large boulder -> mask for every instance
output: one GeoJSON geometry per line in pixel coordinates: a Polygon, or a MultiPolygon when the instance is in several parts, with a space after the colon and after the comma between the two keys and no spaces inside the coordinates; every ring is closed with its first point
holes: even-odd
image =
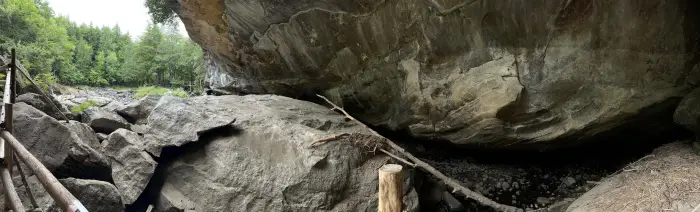
{"type": "Polygon", "coordinates": [[[631,164],[623,171],[606,179],[572,203],[566,211],[571,212],[596,212],[619,211],[693,211],[700,203],[700,195],[697,191],[700,180],[700,156],[696,155],[697,150],[687,144],[680,142],[668,144],[656,149],[648,156],[641,160],[631,164]]]}
{"type": "Polygon", "coordinates": [[[70,119],[73,115],[67,108],[52,96],[48,98],[53,102],[56,107],[56,109],[41,96],[41,95],[33,93],[26,93],[16,97],[16,102],[23,102],[36,108],[45,113],[57,119],[63,119],[63,115],[67,116],[70,119]]]}
{"type": "MultiPolygon", "coordinates": [[[[59,182],[85,206],[88,211],[120,212],[124,211],[124,206],[121,201],[119,194],[114,185],[104,181],[88,180],[72,178],[59,179],[59,182]]],[[[43,187],[36,177],[32,175],[27,177],[27,182],[33,198],[35,199],[40,211],[55,212],[63,211],[59,207],[43,187]]],[[[15,180],[15,184],[16,190],[24,206],[27,211],[33,211],[29,196],[23,184],[19,180],[15,180]]],[[[0,206],[4,206],[4,201],[0,201],[0,206]]],[[[0,196],[4,198],[4,192],[0,196]]]]}
{"type": "Polygon", "coordinates": [[[71,121],[62,124],[66,126],[80,138],[83,142],[89,146],[94,149],[99,149],[101,148],[100,141],[95,131],[86,124],[76,121],[71,121]]]}
{"type": "Polygon", "coordinates": [[[81,117],[81,121],[87,124],[95,130],[95,131],[105,133],[111,133],[120,128],[126,129],[130,129],[130,124],[122,117],[117,114],[117,113],[100,108],[94,107],[90,107],[82,112],[81,117]]]}
{"type": "Polygon", "coordinates": [[[50,170],[58,177],[65,177],[70,176],[84,178],[104,180],[109,180],[109,165],[106,159],[102,154],[91,147],[90,140],[84,140],[68,127],[55,119],[36,109],[24,103],[18,103],[14,105],[13,117],[14,129],[13,134],[26,148],[50,170]]]}
{"type": "MultiPolygon", "coordinates": [[[[62,185],[77,198],[88,211],[111,212],[120,212],[124,211],[124,205],[115,186],[107,182],[92,180],[86,180],[71,178],[58,180],[62,185]]],[[[58,212],[63,211],[55,204],[53,204],[48,211],[51,212],[58,212]]]]}
{"type": "Polygon", "coordinates": [[[131,122],[137,124],[146,124],[149,116],[151,112],[155,107],[158,103],[162,96],[160,95],[148,95],[144,97],[123,107],[116,110],[117,112],[131,122]]]}
{"type": "Polygon", "coordinates": [[[395,130],[405,130],[418,137],[448,140],[457,144],[482,144],[486,146],[515,148],[524,145],[557,145],[547,141],[571,141],[570,136],[583,139],[626,123],[646,108],[653,107],[682,96],[697,84],[700,69],[697,63],[700,16],[700,5],[691,0],[618,1],[614,0],[590,1],[557,0],[536,2],[503,0],[474,1],[460,0],[415,0],[393,1],[342,0],[301,1],[183,0],[172,4],[191,37],[207,51],[207,81],[211,87],[242,93],[272,93],[295,97],[310,97],[317,93],[325,95],[367,123],[395,130]]]}
{"type": "Polygon", "coordinates": [[[184,99],[167,95],[162,97],[156,106],[152,110],[147,120],[148,124],[137,130],[140,133],[144,133],[147,139],[145,147],[148,151],[156,156],[160,156],[162,149],[166,147],[177,147],[191,142],[198,141],[200,135],[206,132],[229,125],[236,119],[234,115],[226,113],[232,109],[229,106],[218,103],[219,99],[204,98],[190,99],[184,99]]]}
{"type": "Polygon", "coordinates": [[[123,129],[119,129],[109,135],[106,141],[103,141],[103,146],[102,150],[106,156],[110,159],[112,169],[111,173],[115,184],[121,195],[122,200],[124,204],[130,204],[134,203],[144,190],[148,184],[155,171],[157,164],[149,154],[143,150],[143,139],[136,133],[123,129]]]}
{"type": "Polygon", "coordinates": [[[700,88],[694,90],[683,98],[676,109],[673,117],[675,122],[680,125],[684,127],[697,133],[700,133],[700,88]]]}
{"type": "MultiPolygon", "coordinates": [[[[208,117],[235,117],[235,122],[229,127],[203,134],[199,141],[183,147],[184,155],[169,164],[165,170],[164,185],[157,203],[157,211],[176,209],[200,211],[377,211],[377,169],[389,160],[387,156],[372,155],[357,142],[370,144],[378,139],[356,123],[346,121],[344,117],[320,105],[279,96],[265,95],[244,96],[207,96],[190,98],[182,105],[181,112],[199,109],[208,112],[208,117]],[[351,134],[336,141],[324,143],[314,143],[321,139],[337,136],[345,133],[351,134]]],[[[417,197],[411,183],[407,183],[405,202],[407,211],[415,211],[417,207],[417,197]]],[[[162,100],[150,116],[155,116],[166,100],[162,100]]],[[[165,120],[164,126],[178,123],[177,119],[169,121],[165,120]]]]}

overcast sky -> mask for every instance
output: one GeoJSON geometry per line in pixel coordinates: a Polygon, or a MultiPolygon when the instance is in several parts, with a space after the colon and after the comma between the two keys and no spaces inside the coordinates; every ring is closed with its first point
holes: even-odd
{"type": "MultiPolygon", "coordinates": [[[[69,19],[79,24],[83,23],[88,24],[92,23],[97,26],[113,26],[118,24],[123,32],[127,31],[135,38],[143,33],[150,19],[147,8],[143,5],[145,0],[47,0],[49,4],[57,14],[69,16],[69,19]]],[[[179,29],[183,35],[187,36],[183,25],[180,23],[179,29]]]]}

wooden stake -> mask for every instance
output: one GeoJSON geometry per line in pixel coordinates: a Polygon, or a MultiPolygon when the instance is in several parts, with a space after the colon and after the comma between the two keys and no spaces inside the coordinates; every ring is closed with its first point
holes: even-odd
{"type": "Polygon", "coordinates": [[[378,212],[402,212],[403,183],[403,179],[401,173],[403,168],[401,165],[393,164],[386,164],[379,169],[379,191],[378,212]]]}
{"type": "MultiPolygon", "coordinates": [[[[414,167],[419,168],[431,174],[440,180],[448,186],[452,188],[452,193],[459,194],[469,199],[472,199],[484,205],[503,212],[522,212],[525,210],[518,208],[498,203],[486,197],[481,194],[461,185],[460,182],[445,175],[427,163],[424,162],[389,139],[381,135],[360,121],[359,121],[353,117],[342,108],[339,107],[325,97],[317,95],[328,103],[333,106],[332,110],[337,110],[344,114],[349,119],[355,121],[358,125],[362,126],[375,136],[382,138],[387,145],[394,151],[411,161],[414,163],[406,163],[414,167]]],[[[387,154],[391,157],[394,157],[398,159],[402,162],[406,161],[406,160],[387,154]]],[[[389,151],[381,148],[380,151],[387,153],[389,151]]]]}

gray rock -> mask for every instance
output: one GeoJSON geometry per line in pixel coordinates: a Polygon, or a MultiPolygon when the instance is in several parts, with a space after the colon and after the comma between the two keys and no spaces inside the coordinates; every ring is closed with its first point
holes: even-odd
{"type": "Polygon", "coordinates": [[[148,151],[158,157],[164,147],[172,147],[181,146],[187,143],[197,141],[202,133],[226,126],[230,124],[235,120],[235,116],[228,112],[232,110],[229,106],[218,103],[221,99],[213,98],[193,98],[183,99],[172,96],[163,96],[148,117],[147,124],[144,129],[138,129],[139,133],[145,134],[147,138],[145,147],[148,151]]]}
{"type": "Polygon", "coordinates": [[[96,133],[96,135],[99,141],[101,142],[107,139],[108,135],[103,133],[96,133]]]}
{"type": "MultiPolygon", "coordinates": [[[[245,96],[204,96],[187,99],[192,107],[205,108],[210,116],[236,117],[232,128],[221,129],[215,133],[203,135],[200,141],[187,146],[184,155],[166,166],[164,183],[167,190],[161,194],[160,201],[183,202],[187,205],[174,206],[179,209],[184,207],[198,211],[377,211],[377,169],[390,158],[380,155],[373,156],[365,154],[367,150],[353,143],[361,141],[373,142],[377,139],[362,127],[352,122],[346,122],[344,117],[322,106],[285,97],[265,95],[249,95],[245,96]],[[349,132],[350,136],[320,145],[314,145],[314,141],[349,132]]],[[[417,211],[417,195],[411,183],[405,183],[405,202],[407,211],[417,211]]],[[[150,116],[156,115],[158,109],[165,100],[162,100],[150,116]]],[[[171,125],[178,122],[173,120],[162,124],[171,125]]],[[[173,203],[162,202],[155,205],[171,205],[173,203]]],[[[165,209],[156,207],[156,212],[165,209]]]]}
{"type": "Polygon", "coordinates": [[[305,1],[238,1],[223,4],[213,1],[179,1],[174,6],[193,40],[207,51],[206,80],[211,88],[227,90],[242,94],[270,93],[291,96],[307,95],[311,92],[323,94],[351,111],[358,119],[393,130],[405,130],[418,137],[448,140],[457,144],[513,148],[520,146],[547,146],[567,145],[566,141],[583,140],[638,118],[642,109],[655,106],[671,107],[664,101],[685,95],[698,77],[696,39],[700,31],[699,14],[686,12],[700,9],[686,1],[653,0],[641,1],[579,1],[557,0],[541,2],[501,0],[477,1],[456,0],[356,1],[330,0],[305,1]]]}
{"type": "Polygon", "coordinates": [[[14,130],[13,134],[26,148],[50,170],[58,177],[70,176],[93,179],[108,180],[109,172],[109,166],[107,161],[102,154],[90,147],[89,141],[85,141],[68,127],[64,125],[55,119],[32,107],[24,103],[16,103],[13,108],[14,130]]]}
{"type": "MultiPolygon", "coordinates": [[[[124,205],[119,195],[119,192],[115,186],[107,182],[91,180],[86,180],[71,178],[58,180],[66,187],[66,189],[79,200],[88,211],[111,212],[120,212],[124,211],[124,205]]],[[[52,212],[58,212],[63,211],[55,204],[47,211],[52,212]]]]}
{"type": "Polygon", "coordinates": [[[113,101],[106,105],[101,107],[102,109],[113,112],[118,112],[116,111],[122,110],[127,106],[121,103],[122,102],[113,101]]]}
{"type": "Polygon", "coordinates": [[[700,133],[700,88],[694,90],[683,98],[676,109],[673,117],[675,122],[680,125],[684,127],[697,133],[700,133]]]}
{"type": "Polygon", "coordinates": [[[562,180],[563,185],[567,186],[568,187],[574,185],[576,183],[576,179],[575,179],[571,177],[567,177],[563,179],[562,180]]]}
{"type": "Polygon", "coordinates": [[[638,170],[620,172],[607,178],[577,199],[568,207],[567,212],[614,211],[630,211],[632,206],[634,211],[662,211],[670,209],[677,211],[692,211],[700,202],[700,195],[697,191],[697,187],[700,183],[700,158],[692,147],[682,142],[674,142],[655,149],[650,156],[628,165],[638,170]]]}
{"type": "Polygon", "coordinates": [[[162,96],[158,95],[149,95],[144,97],[137,101],[131,103],[127,105],[122,108],[117,110],[117,112],[131,122],[137,124],[146,124],[151,111],[155,108],[162,96]]]}
{"type": "MultiPolygon", "coordinates": [[[[90,211],[119,212],[124,211],[124,206],[121,201],[119,194],[114,185],[107,182],[92,180],[87,180],[71,178],[61,179],[58,181],[72,194],[90,211]]],[[[33,196],[39,207],[37,211],[57,212],[62,211],[34,175],[26,177],[33,196]]],[[[29,199],[29,195],[20,180],[14,180],[14,184],[17,192],[24,206],[27,211],[33,211],[32,205],[29,199]]],[[[4,201],[0,201],[0,206],[4,207],[4,201]]],[[[4,198],[4,191],[0,196],[4,198]]]]}
{"type": "Polygon", "coordinates": [[[61,123],[66,126],[80,138],[83,142],[89,146],[94,149],[101,149],[100,140],[94,130],[87,125],[83,123],[75,121],[71,121],[67,123],[61,123]]]}
{"type": "Polygon", "coordinates": [[[130,129],[130,125],[125,119],[114,112],[109,111],[95,107],[90,107],[82,112],[81,117],[81,121],[87,124],[95,130],[95,131],[105,133],[111,133],[120,128],[126,129],[130,129]]]}
{"type": "Polygon", "coordinates": [[[149,154],[143,150],[143,139],[136,133],[123,129],[119,129],[109,135],[107,140],[102,143],[103,147],[102,150],[106,156],[110,159],[112,167],[112,177],[116,186],[120,193],[124,204],[132,204],[141,194],[147,185],[154,173],[157,164],[149,154]]]}
{"type": "Polygon", "coordinates": [[[73,116],[71,112],[62,104],[52,96],[48,96],[55,104],[59,111],[58,111],[47,102],[41,95],[33,93],[26,93],[16,97],[16,102],[23,102],[34,107],[47,114],[57,119],[63,119],[63,116],[61,114],[68,116],[69,120],[73,116]]]}

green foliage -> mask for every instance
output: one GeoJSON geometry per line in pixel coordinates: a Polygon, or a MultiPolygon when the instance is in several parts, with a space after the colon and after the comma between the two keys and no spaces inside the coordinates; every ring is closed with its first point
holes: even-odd
{"type": "Polygon", "coordinates": [[[186,91],[181,88],[175,89],[173,90],[161,87],[153,86],[145,86],[147,87],[142,87],[138,88],[136,92],[133,96],[133,98],[138,99],[144,97],[148,95],[171,95],[183,98],[189,96],[189,95],[186,91]]]}
{"type": "Polygon", "coordinates": [[[54,76],[50,74],[42,73],[43,74],[39,74],[34,77],[34,80],[37,84],[43,91],[48,92],[51,85],[56,83],[57,82],[55,77],[54,76]]]}
{"type": "Polygon", "coordinates": [[[91,100],[88,100],[83,103],[79,105],[72,107],[71,110],[74,113],[81,113],[85,110],[91,107],[98,107],[99,105],[95,102],[91,100]]]}
{"type": "MultiPolygon", "coordinates": [[[[188,38],[181,36],[174,27],[150,24],[144,34],[134,41],[129,33],[122,33],[119,26],[109,27],[101,27],[70,22],[67,17],[56,16],[45,0],[0,0],[0,53],[5,53],[11,48],[16,48],[22,63],[28,70],[32,76],[43,76],[51,75],[60,83],[70,85],[109,86],[136,86],[153,85],[169,87],[182,87],[189,91],[194,91],[193,85],[201,84],[203,79],[202,62],[202,50],[188,38]]],[[[147,0],[146,4],[151,10],[155,23],[171,23],[175,15],[170,7],[176,2],[172,0],[147,0]]]]}
{"type": "Polygon", "coordinates": [[[175,0],[146,0],[145,5],[149,9],[149,14],[155,23],[170,24],[174,23],[175,14],[172,8],[178,2],[175,0]]]}

